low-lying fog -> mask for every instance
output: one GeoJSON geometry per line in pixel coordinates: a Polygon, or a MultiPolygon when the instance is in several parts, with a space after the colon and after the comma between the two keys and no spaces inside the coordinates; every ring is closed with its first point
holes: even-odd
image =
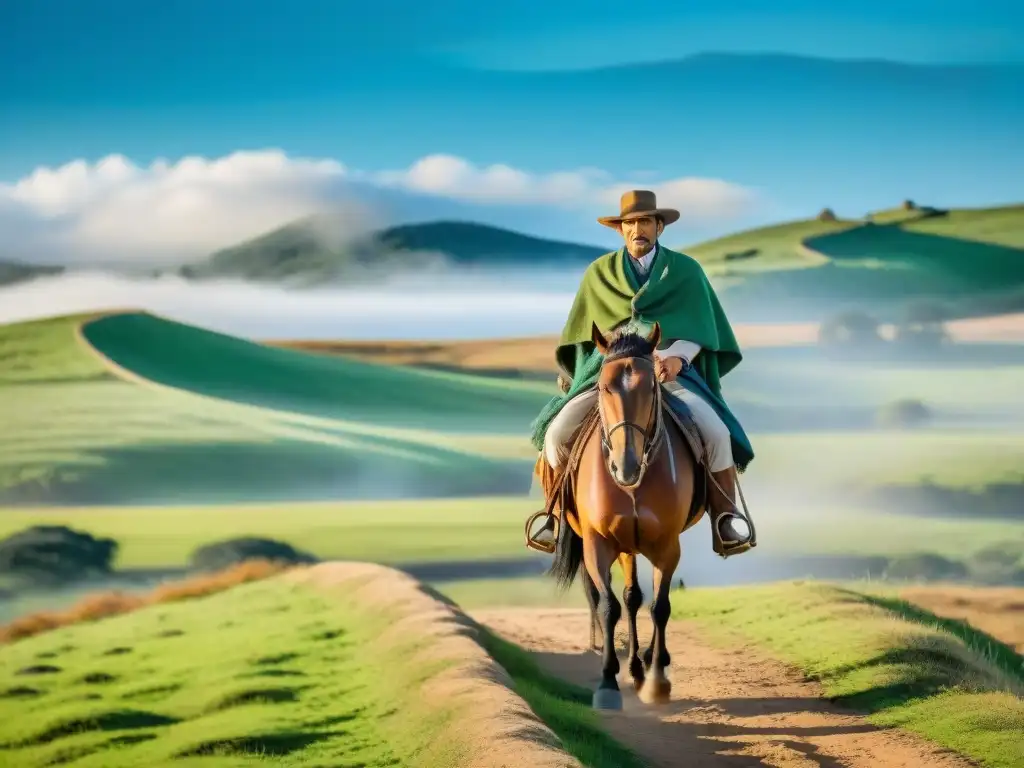
{"type": "Polygon", "coordinates": [[[579,269],[543,272],[510,271],[462,272],[456,278],[429,272],[350,288],[333,287],[296,289],[241,281],[192,282],[173,276],[134,279],[97,272],[80,273],[44,278],[0,288],[0,323],[104,309],[143,309],[173,319],[252,339],[334,339],[479,338],[559,333],[571,305],[580,274],[579,269]]]}

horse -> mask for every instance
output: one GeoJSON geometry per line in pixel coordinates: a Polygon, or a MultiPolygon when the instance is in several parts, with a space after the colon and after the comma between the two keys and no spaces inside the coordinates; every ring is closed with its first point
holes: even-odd
{"type": "Polygon", "coordinates": [[[663,390],[656,374],[654,352],[662,336],[659,323],[646,335],[626,333],[607,339],[594,323],[591,338],[603,357],[598,379],[597,417],[578,434],[574,454],[579,456],[575,475],[570,481],[574,510],[562,512],[550,573],[564,590],[571,586],[583,564],[583,581],[590,612],[590,650],[595,650],[595,627],[603,633],[602,679],[592,698],[595,709],[622,709],[622,699],[616,678],[620,668],[613,634],[623,611],[611,588],[611,566],[617,561],[626,580],[623,596],[628,618],[628,665],[634,687],[643,703],[664,703],[670,699],[671,684],[665,672],[671,661],[664,636],[671,611],[669,592],[681,555],[680,534],[696,525],[706,512],[706,484],[699,460],[674,420],[666,417],[663,390]],[[654,597],[650,609],[655,628],[641,663],[636,621],[644,596],[637,582],[637,555],[645,556],[653,566],[654,597]]]}

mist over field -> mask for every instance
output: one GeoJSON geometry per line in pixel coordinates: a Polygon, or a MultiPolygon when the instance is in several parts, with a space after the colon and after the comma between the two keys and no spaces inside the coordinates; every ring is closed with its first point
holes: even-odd
{"type": "Polygon", "coordinates": [[[409,272],[391,279],[352,287],[292,288],[235,280],[192,282],[172,275],[155,278],[129,278],[96,271],[67,274],[0,288],[0,324],[58,315],[109,309],[140,309],[213,330],[253,339],[467,339],[559,333],[573,299],[580,271],[461,270],[453,280],[451,272],[409,272]]]}

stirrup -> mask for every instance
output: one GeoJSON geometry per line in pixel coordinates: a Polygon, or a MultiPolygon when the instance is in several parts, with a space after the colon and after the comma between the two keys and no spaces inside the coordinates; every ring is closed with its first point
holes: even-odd
{"type": "Polygon", "coordinates": [[[559,522],[554,514],[541,510],[530,516],[525,525],[525,542],[527,547],[546,554],[554,554],[556,546],[559,522]],[[546,543],[538,541],[537,537],[549,529],[551,533],[551,543],[546,543]],[[545,524],[535,531],[531,531],[534,523],[539,517],[547,517],[545,524]]]}
{"type": "Polygon", "coordinates": [[[735,509],[724,512],[715,517],[711,521],[713,541],[713,551],[724,559],[737,554],[743,553],[756,546],[756,534],[753,526],[746,517],[735,509]],[[722,521],[729,517],[736,518],[742,521],[747,526],[749,533],[745,540],[726,543],[721,537],[719,526],[722,521]]]}

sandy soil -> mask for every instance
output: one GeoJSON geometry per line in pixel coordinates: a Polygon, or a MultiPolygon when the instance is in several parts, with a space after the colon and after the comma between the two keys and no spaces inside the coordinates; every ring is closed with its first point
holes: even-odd
{"type": "MultiPolygon", "coordinates": [[[[724,651],[707,644],[694,627],[682,622],[671,622],[668,645],[674,660],[669,672],[673,683],[672,701],[661,707],[649,707],[639,702],[626,675],[620,674],[625,709],[619,712],[601,714],[609,731],[655,767],[766,766],[793,768],[965,768],[972,763],[909,734],[870,726],[863,718],[824,701],[819,687],[788,667],[757,652],[737,647],[724,651]]],[[[473,612],[474,618],[532,652],[546,670],[592,689],[599,676],[599,656],[586,651],[588,611],[572,609],[496,609],[473,612]]],[[[650,621],[642,611],[641,647],[645,647],[650,635],[650,621]]],[[[621,647],[625,644],[625,621],[620,623],[621,647]]]]}
{"type": "Polygon", "coordinates": [[[914,603],[940,616],[964,620],[972,626],[1013,647],[1020,653],[1024,653],[1024,587],[969,587],[947,586],[921,586],[905,588],[899,591],[899,597],[914,603]]]}

